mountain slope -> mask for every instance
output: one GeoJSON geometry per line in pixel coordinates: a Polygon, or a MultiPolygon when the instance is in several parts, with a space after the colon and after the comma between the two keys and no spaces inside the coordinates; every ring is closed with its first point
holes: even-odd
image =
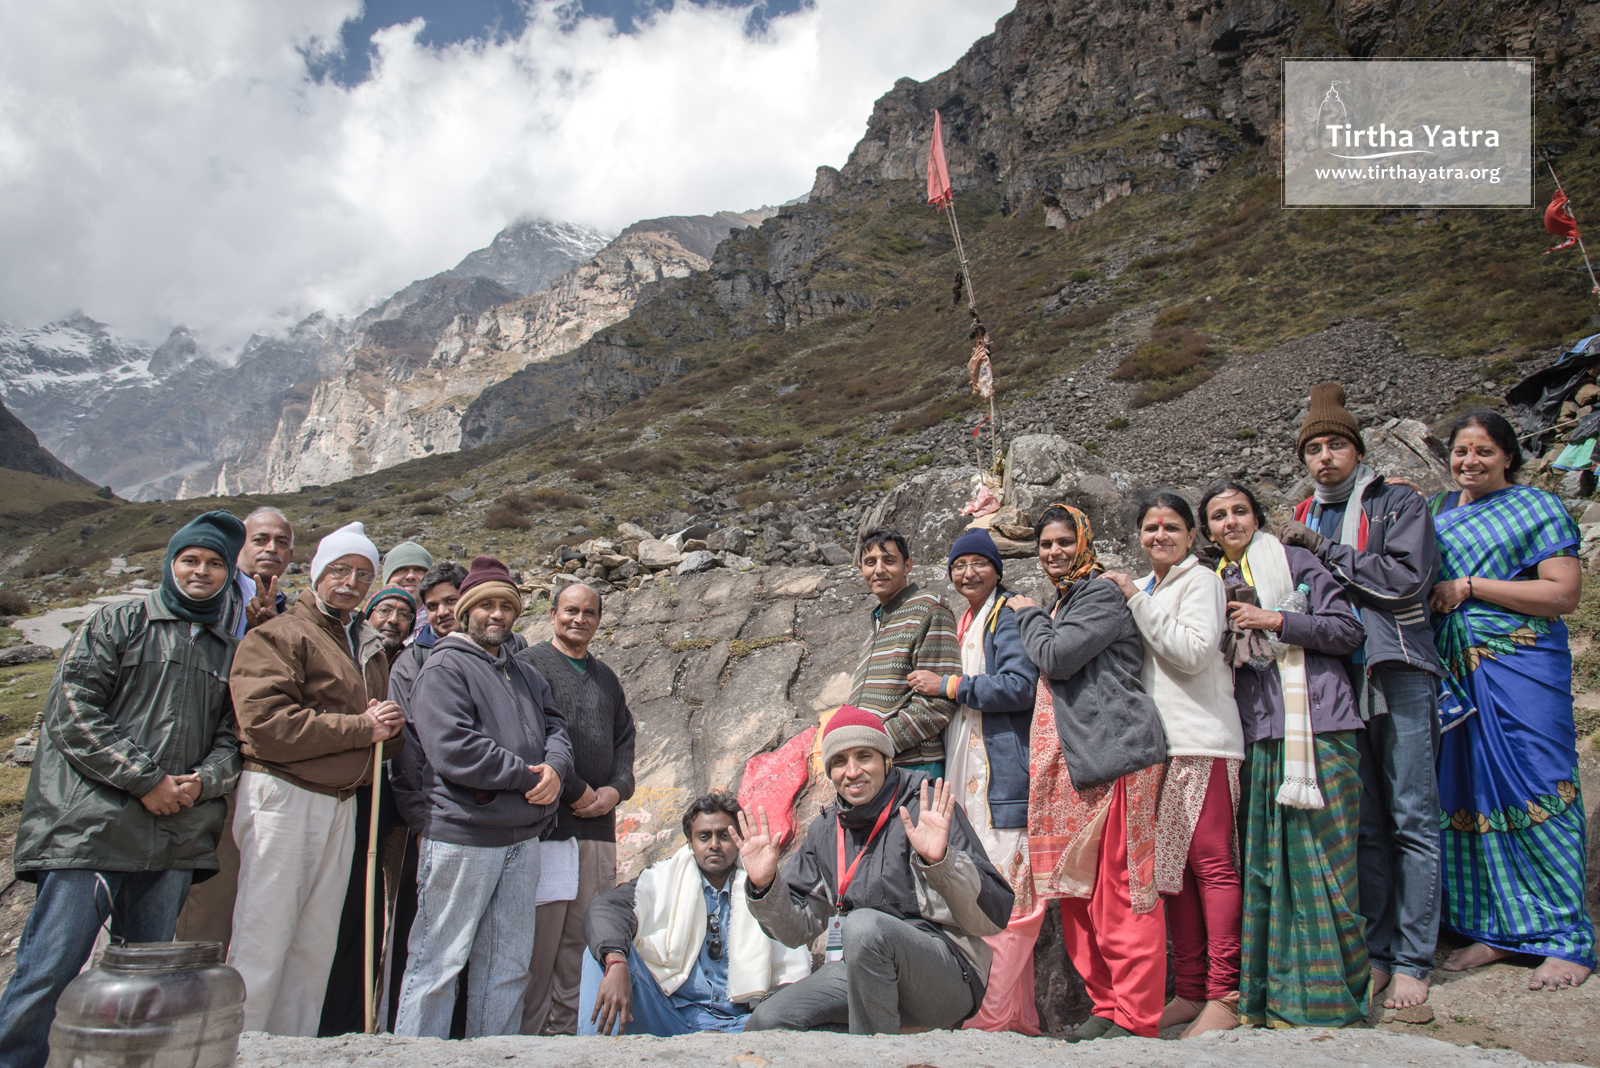
{"type": "Polygon", "coordinates": [[[469,253],[456,267],[442,273],[442,277],[478,277],[490,279],[520,296],[542,290],[553,279],[594,254],[607,244],[606,236],[584,226],[539,219],[520,221],[501,230],[486,248],[469,253]]]}
{"type": "Polygon", "coordinates": [[[47,450],[41,447],[34,433],[2,404],[0,404],[0,465],[11,470],[38,475],[53,479],[90,486],[95,485],[61,462],[47,450]]]}
{"type": "MultiPolygon", "coordinates": [[[[655,283],[687,277],[708,263],[695,249],[712,245],[733,226],[761,220],[764,211],[641,221],[630,227],[591,258],[551,281],[545,290],[523,297],[488,279],[445,274],[411,285],[328,341],[327,352],[337,353],[337,371],[310,385],[285,407],[267,446],[227,466],[228,485],[250,491],[279,491],[351,477],[421,456],[453,451],[462,445],[463,415],[482,391],[527,366],[540,364],[582,344],[596,331],[628,315],[639,296],[655,283]]],[[[186,483],[184,496],[220,492],[223,483],[195,478],[186,483]]]]}

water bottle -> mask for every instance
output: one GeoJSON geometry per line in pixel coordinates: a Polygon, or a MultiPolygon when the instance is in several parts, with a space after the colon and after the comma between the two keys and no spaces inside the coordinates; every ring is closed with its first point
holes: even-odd
{"type": "Polygon", "coordinates": [[[1302,583],[1290,594],[1278,608],[1277,611],[1285,613],[1306,613],[1309,607],[1309,597],[1310,589],[1308,584],[1302,583]]]}

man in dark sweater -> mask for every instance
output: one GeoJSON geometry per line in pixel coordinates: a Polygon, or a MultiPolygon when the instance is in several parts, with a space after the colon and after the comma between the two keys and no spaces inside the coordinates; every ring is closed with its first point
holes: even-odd
{"type": "Polygon", "coordinates": [[[588,585],[575,583],[558,590],[551,614],[555,637],[515,654],[536,669],[549,683],[556,707],[564,713],[573,749],[576,774],[565,784],[555,825],[543,835],[547,844],[575,841],[578,875],[576,895],[570,899],[538,905],[534,948],[522,1021],[521,1034],[576,1034],[585,941],[582,921],[592,899],[616,886],[615,807],[632,796],[634,788],[635,725],[620,682],[612,670],[588,652],[602,617],[600,593],[588,585]]]}

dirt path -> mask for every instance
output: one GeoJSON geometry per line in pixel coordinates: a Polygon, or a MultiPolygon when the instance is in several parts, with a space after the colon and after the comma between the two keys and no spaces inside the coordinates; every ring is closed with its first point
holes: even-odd
{"type": "Polygon", "coordinates": [[[44,645],[59,652],[71,640],[72,632],[63,624],[83,621],[104,605],[138,597],[143,594],[120,594],[110,594],[93,598],[84,605],[52,610],[39,616],[20,618],[11,624],[12,628],[24,634],[31,643],[44,645]]]}

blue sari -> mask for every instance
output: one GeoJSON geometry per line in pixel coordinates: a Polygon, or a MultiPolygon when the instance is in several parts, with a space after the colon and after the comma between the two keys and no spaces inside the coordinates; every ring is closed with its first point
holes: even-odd
{"type": "MultiPolygon", "coordinates": [[[[1563,959],[1594,968],[1594,930],[1585,903],[1586,819],[1580,794],[1567,629],[1563,621],[1521,614],[1471,598],[1451,613],[1434,615],[1435,640],[1446,670],[1441,695],[1442,736],[1439,763],[1444,895],[1443,926],[1485,944],[1510,951],[1563,959]]],[[[1440,582],[1465,576],[1515,581],[1545,559],[1575,553],[1580,533],[1555,495],[1515,484],[1462,506],[1456,493],[1441,494],[1431,501],[1441,558],[1440,582]]]]}

